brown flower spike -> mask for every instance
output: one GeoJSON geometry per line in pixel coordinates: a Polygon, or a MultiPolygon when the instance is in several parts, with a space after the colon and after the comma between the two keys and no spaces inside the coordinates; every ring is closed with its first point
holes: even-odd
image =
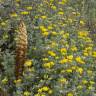
{"type": "Polygon", "coordinates": [[[28,42],[27,41],[27,32],[26,27],[23,20],[21,20],[19,26],[17,35],[16,46],[16,62],[15,71],[16,79],[17,79],[21,78],[23,74],[24,64],[26,59],[27,47],[28,42]]]}

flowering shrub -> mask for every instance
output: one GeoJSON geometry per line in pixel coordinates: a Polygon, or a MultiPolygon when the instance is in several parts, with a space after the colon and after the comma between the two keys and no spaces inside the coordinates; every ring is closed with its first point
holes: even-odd
{"type": "Polygon", "coordinates": [[[95,17],[94,14],[96,10],[95,5],[96,1],[94,0],[38,0],[0,0],[0,36],[0,45],[5,44],[4,50],[2,52],[2,48],[1,46],[0,57],[0,94],[6,92],[7,92],[7,96],[14,96],[95,96],[96,94],[96,66],[95,68],[96,60],[96,44],[95,42],[96,32],[93,33],[93,30],[95,30],[96,15],[95,17]],[[14,34],[18,32],[18,23],[22,17],[25,23],[27,28],[28,42],[28,46],[27,59],[25,63],[24,64],[24,69],[22,78],[16,80],[14,72],[15,68],[15,52],[14,48],[10,50],[10,46],[16,47],[15,46],[16,35],[15,37],[14,35],[14,41],[11,43],[10,41],[6,46],[6,42],[13,37],[9,37],[9,33],[8,33],[12,26],[14,29],[13,35],[14,34]],[[1,64],[2,65],[4,70],[2,72],[1,68],[1,64]],[[92,30],[92,35],[91,33],[92,30]]]}

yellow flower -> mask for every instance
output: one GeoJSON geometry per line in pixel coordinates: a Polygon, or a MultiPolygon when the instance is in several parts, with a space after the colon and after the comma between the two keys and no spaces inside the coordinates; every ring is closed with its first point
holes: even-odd
{"type": "Polygon", "coordinates": [[[33,66],[32,65],[32,60],[28,60],[23,64],[27,67],[33,66]]]}
{"type": "Polygon", "coordinates": [[[83,52],[84,57],[85,56],[92,55],[92,47],[86,47],[83,52]]]}
{"type": "Polygon", "coordinates": [[[66,72],[68,73],[72,73],[72,69],[67,69],[66,72]]]}
{"type": "Polygon", "coordinates": [[[67,53],[67,49],[65,48],[61,48],[60,51],[62,54],[66,54],[67,53]]]}
{"type": "Polygon", "coordinates": [[[51,67],[50,63],[45,63],[44,62],[43,67],[47,68],[51,68],[52,66],[51,67]]]}
{"type": "Polygon", "coordinates": [[[63,84],[67,82],[67,79],[65,78],[61,78],[60,77],[59,82],[63,84]]]}
{"type": "Polygon", "coordinates": [[[77,68],[77,66],[72,66],[71,68],[72,70],[76,70],[77,68]]]}
{"type": "Polygon", "coordinates": [[[8,78],[6,76],[2,81],[3,84],[6,84],[8,82],[8,78]]]}
{"type": "Polygon", "coordinates": [[[88,56],[89,55],[88,52],[83,52],[84,57],[85,56],[88,56]]]}
{"type": "Polygon", "coordinates": [[[87,45],[91,46],[89,47],[93,47],[95,45],[92,43],[87,45]]]}
{"type": "Polygon", "coordinates": [[[45,86],[41,89],[46,92],[47,91],[49,90],[49,87],[45,86]]]}
{"type": "Polygon", "coordinates": [[[52,41],[50,45],[51,48],[53,48],[57,46],[58,44],[56,42],[52,41]]]}
{"type": "Polygon", "coordinates": [[[47,96],[45,94],[41,94],[40,96],[47,96]]]}
{"type": "Polygon", "coordinates": [[[36,19],[40,17],[38,16],[37,14],[34,18],[36,19]]]}
{"type": "Polygon", "coordinates": [[[92,85],[96,83],[94,81],[90,81],[91,86],[92,85]]]}
{"type": "Polygon", "coordinates": [[[91,90],[94,88],[91,86],[89,86],[88,89],[91,90]]]}
{"type": "Polygon", "coordinates": [[[57,56],[56,55],[56,53],[52,51],[48,51],[48,54],[53,57],[57,56]]]}
{"type": "Polygon", "coordinates": [[[56,56],[55,59],[59,59],[59,56],[56,56]]]}
{"type": "Polygon", "coordinates": [[[61,48],[60,51],[62,55],[68,54],[67,53],[67,49],[65,48],[61,48]]]}
{"type": "Polygon", "coordinates": [[[83,72],[83,68],[79,68],[79,66],[76,71],[80,73],[81,75],[83,72]]]}
{"type": "Polygon", "coordinates": [[[68,93],[67,96],[74,96],[73,93],[68,93]]]}
{"type": "Polygon", "coordinates": [[[27,11],[23,11],[22,10],[21,15],[28,15],[30,13],[27,11]]]}
{"type": "Polygon", "coordinates": [[[88,37],[87,36],[85,40],[87,43],[91,43],[92,41],[92,39],[88,37]]]}
{"type": "Polygon", "coordinates": [[[86,23],[82,20],[80,20],[80,24],[83,25],[86,23]]]}
{"type": "Polygon", "coordinates": [[[68,62],[68,59],[64,58],[58,62],[61,64],[64,64],[68,62]]]}
{"type": "Polygon", "coordinates": [[[95,50],[92,54],[93,57],[96,57],[96,52],[95,50]]]}
{"type": "Polygon", "coordinates": [[[25,8],[28,10],[32,10],[32,6],[29,6],[25,8]]]}
{"type": "Polygon", "coordinates": [[[52,62],[45,63],[42,65],[46,68],[52,68],[53,67],[55,63],[51,61],[52,62]]]}
{"type": "Polygon", "coordinates": [[[67,3],[68,0],[63,0],[59,2],[58,3],[63,5],[67,3]]]}
{"type": "Polygon", "coordinates": [[[65,34],[64,31],[60,31],[59,34],[61,35],[65,34]]]}
{"type": "Polygon", "coordinates": [[[89,82],[86,80],[82,80],[83,85],[84,84],[87,84],[89,82]]]}
{"type": "Polygon", "coordinates": [[[48,61],[48,58],[44,58],[41,60],[45,61],[48,61]]]}
{"type": "Polygon", "coordinates": [[[41,92],[43,91],[41,87],[39,90],[38,88],[38,93],[43,93],[41,92]]]}
{"type": "Polygon", "coordinates": [[[88,75],[92,76],[91,75],[94,73],[90,70],[87,70],[88,75]]]}
{"type": "Polygon", "coordinates": [[[42,32],[42,35],[46,37],[47,36],[49,35],[49,32],[45,31],[46,32],[42,32]]]}
{"type": "Polygon", "coordinates": [[[29,73],[30,72],[34,72],[35,70],[33,66],[32,68],[28,68],[29,73]]]}
{"type": "Polygon", "coordinates": [[[50,33],[53,35],[56,36],[57,34],[58,33],[54,31],[50,33]]]}
{"type": "Polygon", "coordinates": [[[63,11],[59,11],[58,13],[59,15],[63,15],[65,13],[63,11]]]}
{"type": "Polygon", "coordinates": [[[68,61],[71,62],[72,62],[73,58],[73,55],[68,55],[70,56],[67,56],[68,61]]]}
{"type": "Polygon", "coordinates": [[[23,96],[30,96],[31,95],[29,91],[25,91],[23,94],[25,95],[23,96]]]}
{"type": "Polygon", "coordinates": [[[14,83],[18,84],[16,83],[21,83],[23,81],[20,79],[16,80],[14,80],[14,83]]]}
{"type": "Polygon", "coordinates": [[[53,29],[52,25],[49,25],[48,28],[49,30],[53,29]]]}
{"type": "Polygon", "coordinates": [[[0,24],[3,26],[7,25],[6,24],[5,22],[1,22],[0,24]]]}
{"type": "Polygon", "coordinates": [[[50,90],[48,92],[49,94],[53,94],[51,93],[54,91],[50,90]]]}
{"type": "Polygon", "coordinates": [[[35,96],[42,96],[39,94],[40,93],[33,95],[35,96]]]}
{"type": "Polygon", "coordinates": [[[61,36],[66,39],[67,38],[69,37],[69,33],[66,33],[61,36]]]}
{"type": "Polygon", "coordinates": [[[8,39],[8,34],[4,34],[3,37],[4,40],[8,39]]]}
{"type": "Polygon", "coordinates": [[[47,28],[46,30],[45,26],[40,26],[40,30],[43,32],[47,32],[47,28]]]}
{"type": "Polygon", "coordinates": [[[82,89],[84,87],[82,85],[78,85],[77,87],[78,89],[82,89]]]}
{"type": "Polygon", "coordinates": [[[76,46],[72,46],[71,49],[73,51],[77,51],[77,47],[76,46]]]}
{"type": "Polygon", "coordinates": [[[79,39],[80,38],[87,37],[88,36],[88,32],[86,31],[79,31],[78,34],[79,39]]]}
{"type": "Polygon", "coordinates": [[[57,9],[56,6],[51,6],[52,9],[55,10],[57,9]]]}
{"type": "Polygon", "coordinates": [[[85,62],[81,59],[82,58],[78,56],[77,58],[76,56],[76,60],[78,63],[85,64],[85,62]]]}
{"type": "Polygon", "coordinates": [[[92,47],[86,47],[85,50],[88,51],[92,51],[92,47]]]}
{"type": "Polygon", "coordinates": [[[42,19],[46,19],[47,17],[48,16],[43,16],[45,15],[41,16],[42,19]]]}

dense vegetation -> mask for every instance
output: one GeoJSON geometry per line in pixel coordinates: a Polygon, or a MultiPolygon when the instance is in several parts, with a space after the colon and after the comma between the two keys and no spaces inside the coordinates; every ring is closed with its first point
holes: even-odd
{"type": "Polygon", "coordinates": [[[0,0],[0,92],[1,96],[95,96],[96,94],[96,38],[96,0],[0,0]],[[23,65],[24,66],[23,77],[16,79],[15,71],[16,61],[15,56],[16,58],[16,42],[17,38],[19,23],[21,19],[23,20],[27,29],[28,45],[27,56],[26,54],[27,59],[23,65]]]}

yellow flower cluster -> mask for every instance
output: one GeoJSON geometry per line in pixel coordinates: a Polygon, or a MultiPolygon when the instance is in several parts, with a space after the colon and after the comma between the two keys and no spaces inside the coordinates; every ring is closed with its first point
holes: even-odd
{"type": "Polygon", "coordinates": [[[63,11],[59,11],[58,14],[60,15],[64,15],[64,12],[63,11]]]}
{"type": "Polygon", "coordinates": [[[69,33],[66,33],[62,34],[62,37],[66,39],[69,37],[69,33]]]}
{"type": "Polygon", "coordinates": [[[49,50],[48,53],[50,56],[55,57],[56,55],[56,53],[52,51],[49,50]]]}
{"type": "Polygon", "coordinates": [[[76,46],[72,46],[71,49],[73,52],[78,50],[76,46]]]}
{"type": "Polygon", "coordinates": [[[67,49],[65,48],[61,48],[60,51],[62,55],[65,55],[67,53],[67,49]]]}
{"type": "Polygon", "coordinates": [[[27,67],[33,66],[32,65],[32,60],[25,60],[27,61],[23,64],[27,67]]]}
{"type": "Polygon", "coordinates": [[[61,64],[63,64],[68,63],[73,61],[73,55],[68,55],[65,59],[65,57],[58,62],[61,64]]]}
{"type": "Polygon", "coordinates": [[[20,79],[16,80],[14,80],[14,81],[15,84],[19,84],[23,81],[20,79]]]}
{"type": "Polygon", "coordinates": [[[62,0],[57,3],[63,5],[65,4],[69,1],[67,0],[62,0]]]}
{"type": "Polygon", "coordinates": [[[63,78],[59,78],[58,80],[61,84],[65,84],[68,83],[67,79],[62,77],[63,78]]]}
{"type": "Polygon", "coordinates": [[[43,19],[46,19],[48,17],[44,15],[40,17],[43,19]]]}
{"type": "Polygon", "coordinates": [[[52,68],[55,64],[52,60],[51,62],[45,63],[43,65],[44,68],[52,68]]]}
{"type": "Polygon", "coordinates": [[[53,31],[52,30],[51,35],[56,36],[57,34],[57,32],[53,31]]]}
{"type": "Polygon", "coordinates": [[[14,12],[9,15],[12,17],[17,17],[18,16],[16,12],[14,12]]]}
{"type": "Polygon", "coordinates": [[[79,56],[75,58],[76,61],[81,64],[85,64],[85,63],[80,56],[79,56]]]}
{"type": "Polygon", "coordinates": [[[68,57],[67,55],[68,62],[72,62],[73,58],[73,55],[69,55],[68,57]]]}
{"type": "Polygon", "coordinates": [[[48,58],[42,58],[43,61],[48,61],[48,58]]]}
{"type": "Polygon", "coordinates": [[[79,31],[78,33],[78,37],[83,39],[88,36],[88,31],[79,31]]]}
{"type": "Polygon", "coordinates": [[[67,94],[67,96],[74,96],[74,94],[70,92],[70,93],[67,94]]]}
{"type": "Polygon", "coordinates": [[[50,45],[50,48],[54,48],[55,47],[59,45],[54,41],[52,41],[50,45]]]}
{"type": "MultiPolygon", "coordinates": [[[[45,26],[40,26],[41,34],[46,37],[47,35],[48,37],[49,33],[46,27],[45,29],[45,26]]],[[[44,18],[43,17],[43,19],[44,19],[44,18]]]]}
{"type": "Polygon", "coordinates": [[[86,47],[83,51],[84,56],[91,56],[92,54],[92,47],[86,47]]]}
{"type": "Polygon", "coordinates": [[[77,67],[76,72],[79,72],[81,75],[83,72],[83,68],[79,67],[77,67]]]}
{"type": "Polygon", "coordinates": [[[57,8],[57,7],[53,5],[50,7],[54,10],[58,9],[57,8]]]}
{"type": "Polygon", "coordinates": [[[8,78],[6,76],[2,81],[3,84],[6,84],[8,82],[8,78]]]}
{"type": "Polygon", "coordinates": [[[28,10],[32,10],[32,6],[27,6],[26,9],[28,10]]]}
{"type": "Polygon", "coordinates": [[[96,51],[93,51],[92,56],[95,57],[96,57],[96,51]]]}
{"type": "Polygon", "coordinates": [[[52,94],[52,90],[47,86],[44,86],[38,89],[38,93],[34,95],[37,96],[45,96],[47,95],[43,92],[46,92],[51,95],[52,94]]]}
{"type": "Polygon", "coordinates": [[[82,20],[80,20],[80,24],[83,25],[85,25],[85,22],[82,20]]]}
{"type": "Polygon", "coordinates": [[[26,11],[23,11],[19,14],[23,15],[27,15],[31,12],[26,11]]]}
{"type": "Polygon", "coordinates": [[[64,58],[58,62],[61,64],[64,64],[68,62],[68,59],[64,58]]]}
{"type": "Polygon", "coordinates": [[[26,96],[31,96],[31,93],[28,91],[24,91],[23,95],[26,96]]]}

